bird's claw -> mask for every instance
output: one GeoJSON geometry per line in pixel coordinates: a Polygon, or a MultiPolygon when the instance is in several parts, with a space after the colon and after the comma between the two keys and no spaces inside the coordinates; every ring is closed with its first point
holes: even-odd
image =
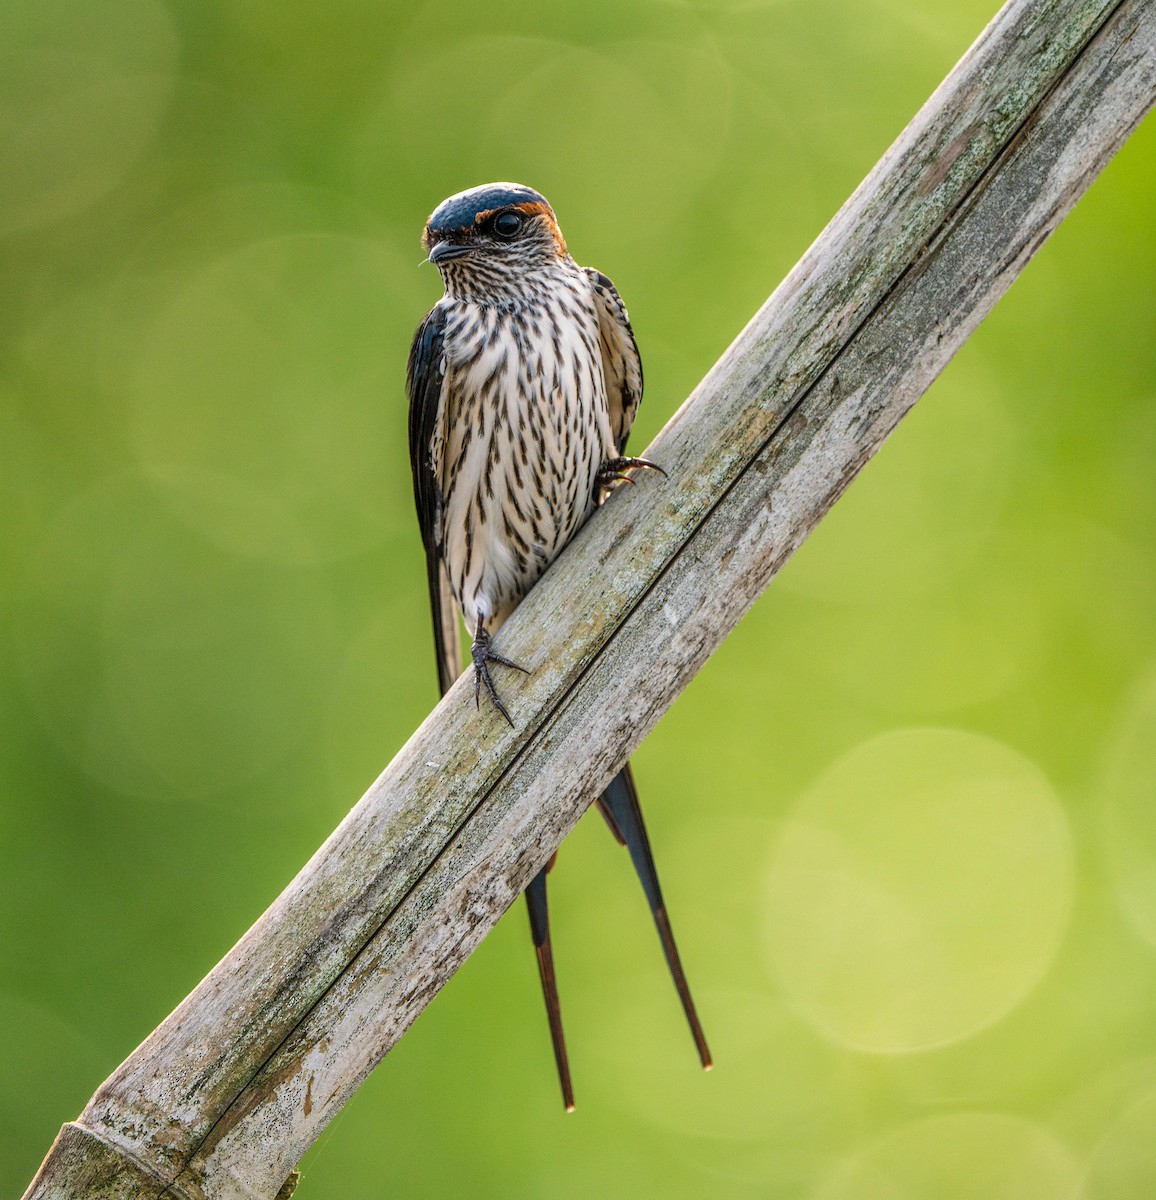
{"type": "Polygon", "coordinates": [[[480,708],[481,689],[484,685],[489,698],[510,726],[514,729],[514,723],[508,711],[500,698],[489,671],[489,663],[495,663],[528,674],[528,669],[494,652],[490,636],[484,629],[479,621],[475,637],[471,648],[475,674],[475,705],[480,708]]]}
{"type": "Polygon", "coordinates": [[[659,465],[647,459],[627,457],[617,457],[603,463],[598,473],[597,483],[600,488],[606,488],[621,482],[634,484],[634,480],[627,472],[633,469],[644,469],[654,471],[666,478],[668,473],[659,465]]]}

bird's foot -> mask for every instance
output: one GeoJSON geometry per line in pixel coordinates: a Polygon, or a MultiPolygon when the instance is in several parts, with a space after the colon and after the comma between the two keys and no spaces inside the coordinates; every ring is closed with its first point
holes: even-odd
{"type": "Polygon", "coordinates": [[[491,701],[512,728],[514,724],[494,685],[489,668],[491,662],[528,674],[528,669],[494,652],[490,633],[486,632],[479,620],[475,636],[471,646],[475,675],[475,698],[476,706],[480,707],[480,697],[483,684],[491,701]]]}
{"type": "Polygon", "coordinates": [[[627,472],[633,469],[644,469],[654,471],[666,478],[668,473],[660,466],[646,458],[618,457],[605,461],[600,468],[597,477],[598,488],[607,488],[622,482],[633,484],[634,480],[627,472]]]}

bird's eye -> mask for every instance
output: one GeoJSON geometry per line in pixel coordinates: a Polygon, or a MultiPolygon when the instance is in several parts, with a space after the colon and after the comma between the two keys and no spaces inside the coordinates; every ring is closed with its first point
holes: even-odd
{"type": "Polygon", "coordinates": [[[493,230],[500,238],[511,239],[520,231],[523,223],[522,217],[515,212],[509,211],[497,215],[493,223],[493,230]]]}

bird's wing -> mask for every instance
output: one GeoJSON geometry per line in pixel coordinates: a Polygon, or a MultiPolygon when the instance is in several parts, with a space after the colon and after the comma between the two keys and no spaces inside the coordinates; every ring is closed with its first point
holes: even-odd
{"type": "Polygon", "coordinates": [[[445,419],[443,392],[445,379],[444,340],[446,310],[440,303],[430,311],[417,331],[409,354],[406,383],[409,400],[409,440],[415,499],[420,530],[425,550],[440,690],[444,695],[461,671],[460,634],[456,607],[442,555],[442,501],[439,458],[445,447],[444,427],[445,419]]]}
{"type": "Polygon", "coordinates": [[[599,321],[600,345],[606,383],[612,430],[619,454],[623,453],[643,393],[643,374],[640,356],[625,306],[620,295],[611,280],[596,270],[586,269],[593,284],[599,321]]]}

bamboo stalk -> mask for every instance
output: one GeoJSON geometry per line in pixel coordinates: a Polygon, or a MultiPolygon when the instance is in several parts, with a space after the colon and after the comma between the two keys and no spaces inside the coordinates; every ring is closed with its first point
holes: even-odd
{"type": "Polygon", "coordinates": [[[1055,228],[1156,99],[1156,6],[1146,0],[1013,0],[1002,10],[645,454],[667,468],[669,481],[618,492],[581,533],[502,630],[500,649],[535,672],[506,691],[517,729],[487,709],[475,713],[470,682],[458,683],[281,896],[197,988],[100,1088],[78,1120],[65,1126],[25,1196],[39,1200],[102,1197],[272,1200],[306,1149],[543,864],[616,768],[635,748],[1055,228]]]}

